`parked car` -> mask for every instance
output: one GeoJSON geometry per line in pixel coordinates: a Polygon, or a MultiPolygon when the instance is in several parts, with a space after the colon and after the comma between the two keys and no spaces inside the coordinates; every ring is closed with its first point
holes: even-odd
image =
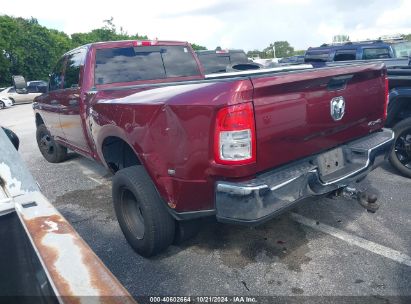
{"type": "Polygon", "coordinates": [[[28,93],[46,93],[48,89],[48,82],[41,80],[37,80],[35,81],[31,81],[27,82],[27,89],[28,93]]]}
{"type": "Polygon", "coordinates": [[[243,50],[203,50],[201,51],[197,51],[196,53],[200,62],[204,68],[205,73],[208,74],[226,72],[229,67],[240,64],[244,64],[251,63],[243,50]]]}
{"type": "Polygon", "coordinates": [[[0,297],[4,303],[81,303],[92,298],[94,303],[135,303],[132,297],[78,234],[70,224],[53,206],[41,192],[36,182],[24,164],[18,152],[19,139],[15,133],[8,129],[0,127],[0,257],[0,297]]]}
{"type": "MultiPolygon", "coordinates": [[[[400,40],[388,42],[380,40],[369,40],[371,41],[353,42],[349,42],[342,44],[324,44],[319,47],[311,47],[305,52],[304,61],[307,63],[311,63],[317,65],[326,62],[353,61],[354,60],[382,60],[390,58],[395,58],[400,59],[409,60],[411,53],[411,42],[400,40]]],[[[401,63],[401,60],[397,61],[401,63]]],[[[390,61],[394,62],[395,60],[390,61]]]]}
{"type": "Polygon", "coordinates": [[[394,58],[394,53],[391,45],[380,40],[371,40],[373,41],[355,42],[349,42],[342,44],[324,44],[319,47],[311,47],[306,51],[304,59],[305,63],[318,62],[347,61],[354,60],[362,60],[377,59],[394,58]]]}
{"type": "Polygon", "coordinates": [[[396,58],[407,58],[411,57],[411,42],[409,41],[402,41],[404,42],[393,43],[392,46],[393,51],[395,59],[396,58]]]}
{"type": "Polygon", "coordinates": [[[411,178],[411,41],[403,42],[395,43],[392,45],[396,58],[404,58],[409,61],[408,65],[398,65],[389,67],[388,72],[388,77],[390,88],[390,102],[388,108],[388,113],[387,126],[392,127],[395,132],[395,141],[394,148],[390,155],[390,162],[396,169],[404,175],[411,178]]]}
{"type": "Polygon", "coordinates": [[[27,86],[48,86],[48,82],[43,80],[35,80],[33,81],[29,81],[27,82],[27,86]]]}
{"type": "MultiPolygon", "coordinates": [[[[394,58],[365,60],[345,61],[344,65],[363,63],[374,61],[386,64],[389,86],[389,102],[387,118],[385,125],[389,128],[393,128],[395,132],[395,140],[394,149],[391,151],[389,159],[394,168],[398,170],[403,175],[411,178],[411,58],[405,56],[411,53],[411,43],[405,42],[402,42],[393,44],[396,55],[403,54],[403,58],[394,58]]],[[[341,62],[324,62],[323,66],[334,67],[341,65],[341,62]]],[[[320,66],[318,62],[316,66],[320,66]]]]}
{"type": "Polygon", "coordinates": [[[0,96],[0,110],[5,109],[3,108],[11,107],[13,105],[13,101],[9,98],[4,96],[0,96]]]}
{"type": "Polygon", "coordinates": [[[386,127],[392,127],[395,133],[395,140],[394,149],[392,150],[389,158],[392,165],[403,175],[411,178],[411,66],[396,66],[388,68],[388,75],[390,90],[390,100],[388,110],[388,115],[386,123],[386,127]]]}
{"type": "MultiPolygon", "coordinates": [[[[112,188],[114,207],[121,228],[130,245],[141,255],[150,256],[161,252],[173,242],[180,242],[193,233],[199,218],[214,216],[219,222],[253,225],[260,224],[303,201],[342,190],[351,183],[361,179],[382,162],[391,148],[394,137],[392,130],[382,129],[386,116],[388,88],[384,63],[372,63],[317,69],[307,65],[205,75],[198,59],[188,43],[164,41],[120,41],[89,44],[70,51],[60,59],[51,75],[49,92],[36,98],[33,105],[37,129],[36,137],[40,151],[46,160],[55,164],[66,160],[68,148],[101,163],[114,174],[112,188]]],[[[23,77],[15,77],[16,89],[24,89],[26,83],[23,77]]]]}
{"type": "Polygon", "coordinates": [[[9,87],[4,90],[0,92],[0,97],[8,97],[12,102],[14,104],[31,103],[34,99],[36,97],[42,94],[42,93],[37,91],[37,89],[34,93],[31,89],[30,92],[26,86],[26,90],[24,94],[17,93],[14,87],[9,87]]]}

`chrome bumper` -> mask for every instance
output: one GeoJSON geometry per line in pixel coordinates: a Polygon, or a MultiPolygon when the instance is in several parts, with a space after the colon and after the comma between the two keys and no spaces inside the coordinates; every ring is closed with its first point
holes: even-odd
{"type": "Polygon", "coordinates": [[[326,176],[322,176],[316,163],[319,155],[313,156],[291,164],[260,175],[253,179],[245,182],[216,182],[216,215],[218,220],[222,222],[233,222],[247,224],[258,224],[273,217],[303,200],[325,194],[346,186],[352,182],[360,180],[381,163],[388,155],[394,140],[394,133],[389,129],[382,130],[341,146],[344,155],[345,165],[342,169],[326,176]]]}

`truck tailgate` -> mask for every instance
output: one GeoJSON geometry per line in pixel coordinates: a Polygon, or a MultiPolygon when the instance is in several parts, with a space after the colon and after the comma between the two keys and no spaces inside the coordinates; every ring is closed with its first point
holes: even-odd
{"type": "Polygon", "coordinates": [[[366,64],[302,71],[266,76],[255,76],[251,78],[254,88],[254,106],[256,122],[257,144],[257,165],[260,172],[288,162],[330,149],[343,143],[365,135],[382,127],[384,121],[385,101],[385,66],[381,63],[366,64]],[[332,100],[341,103],[341,96],[345,107],[345,113],[339,121],[338,113],[332,117],[332,100]]]}

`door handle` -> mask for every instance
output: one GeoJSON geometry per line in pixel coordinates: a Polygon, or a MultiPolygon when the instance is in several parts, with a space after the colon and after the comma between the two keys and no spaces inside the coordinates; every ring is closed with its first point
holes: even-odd
{"type": "Polygon", "coordinates": [[[330,79],[329,83],[328,81],[327,89],[330,91],[345,89],[346,85],[347,85],[348,81],[352,79],[354,75],[350,74],[350,75],[337,76],[330,79]]]}
{"type": "Polygon", "coordinates": [[[78,100],[74,99],[70,99],[72,100],[69,100],[69,105],[72,106],[77,106],[79,104],[78,100]]]}

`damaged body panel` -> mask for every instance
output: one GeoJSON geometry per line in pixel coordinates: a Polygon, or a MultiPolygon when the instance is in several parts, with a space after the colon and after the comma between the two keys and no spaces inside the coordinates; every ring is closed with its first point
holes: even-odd
{"type": "Polygon", "coordinates": [[[81,303],[87,301],[86,296],[94,296],[97,303],[104,302],[104,297],[110,297],[110,303],[135,303],[126,290],[105,266],[74,229],[43,195],[35,181],[23,163],[19,155],[4,132],[0,128],[0,178],[1,182],[0,193],[0,220],[2,243],[1,253],[8,254],[10,259],[2,259],[1,272],[3,277],[7,272],[8,276],[1,279],[0,296],[44,296],[51,302],[70,303],[81,303]],[[21,283],[29,277],[34,278],[29,286],[21,283]],[[17,269],[20,275],[13,275],[5,270],[17,269]],[[17,252],[12,251],[18,248],[26,248],[17,252]],[[23,251],[31,253],[23,255],[23,251]],[[26,268],[21,267],[26,264],[26,268]]]}

